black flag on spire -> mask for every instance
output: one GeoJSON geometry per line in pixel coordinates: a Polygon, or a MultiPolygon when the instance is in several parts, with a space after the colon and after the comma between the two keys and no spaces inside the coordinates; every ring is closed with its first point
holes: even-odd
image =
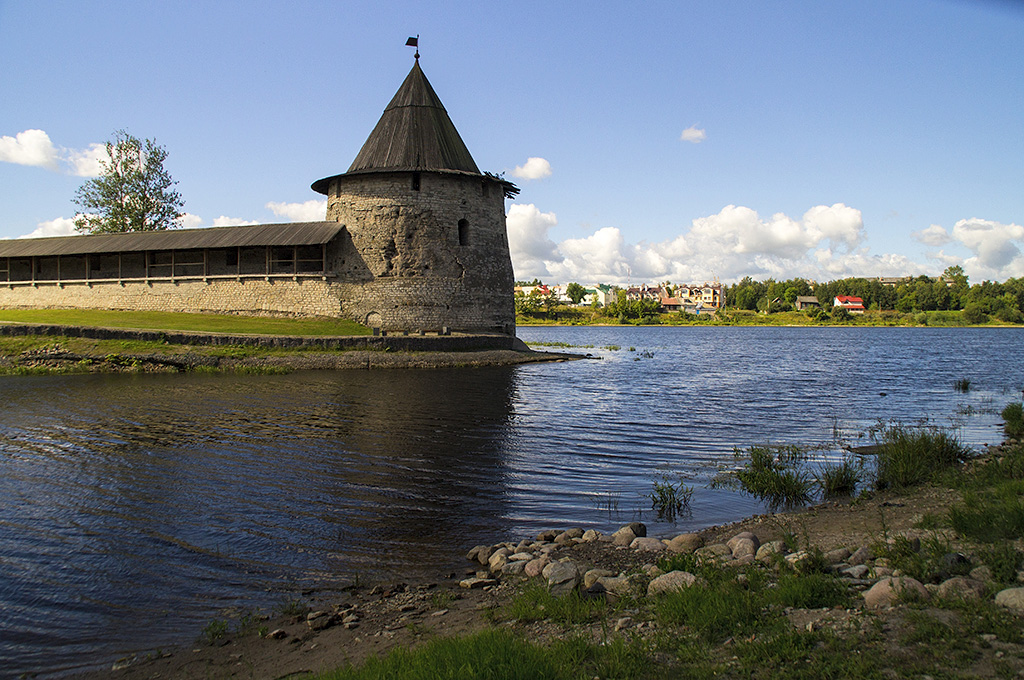
{"type": "Polygon", "coordinates": [[[418,60],[420,56],[418,49],[418,35],[415,37],[410,37],[407,39],[406,46],[412,46],[416,48],[415,59],[418,60]]]}

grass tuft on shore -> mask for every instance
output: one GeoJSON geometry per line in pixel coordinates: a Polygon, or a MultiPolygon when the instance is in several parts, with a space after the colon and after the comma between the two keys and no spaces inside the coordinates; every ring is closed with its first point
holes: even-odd
{"type": "Polygon", "coordinates": [[[385,677],[391,680],[567,680],[585,677],[639,678],[647,666],[644,661],[647,653],[642,644],[616,639],[605,645],[594,645],[578,637],[555,641],[548,646],[534,645],[505,630],[491,629],[461,638],[438,638],[414,650],[398,649],[383,657],[373,657],[360,667],[351,666],[315,676],[316,680],[378,680],[385,677]]]}
{"type": "Polygon", "coordinates": [[[582,598],[578,592],[559,597],[552,595],[547,588],[538,583],[533,583],[514,597],[503,612],[504,618],[525,622],[548,620],[567,626],[582,624],[596,619],[608,611],[608,606],[603,598],[582,598]]]}
{"type": "Polygon", "coordinates": [[[1018,438],[1024,437],[1024,404],[1021,402],[1014,402],[1007,405],[1001,412],[1001,416],[1004,420],[1004,429],[1007,435],[1011,437],[1018,438]]]}
{"type": "Polygon", "coordinates": [[[915,428],[894,424],[883,429],[880,436],[875,485],[877,489],[902,488],[913,486],[930,480],[938,473],[959,465],[971,457],[971,451],[962,445],[954,435],[937,428],[915,428]]]}

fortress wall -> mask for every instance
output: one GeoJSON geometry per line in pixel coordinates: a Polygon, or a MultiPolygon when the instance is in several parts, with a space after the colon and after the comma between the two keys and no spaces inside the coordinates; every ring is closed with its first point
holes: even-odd
{"type": "Polygon", "coordinates": [[[222,279],[177,281],[125,282],[122,286],[119,282],[66,283],[61,286],[54,284],[0,286],[0,308],[63,308],[137,310],[177,312],[230,312],[257,314],[265,313],[294,315],[339,316],[340,308],[338,284],[312,277],[293,280],[289,277],[265,279],[222,279]]]}

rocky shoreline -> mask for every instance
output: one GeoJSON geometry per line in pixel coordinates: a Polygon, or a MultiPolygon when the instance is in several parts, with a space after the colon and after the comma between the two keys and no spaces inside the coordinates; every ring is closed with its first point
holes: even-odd
{"type": "MultiPolygon", "coordinates": [[[[215,677],[290,678],[361,662],[396,648],[408,648],[438,637],[463,636],[494,627],[507,627],[540,645],[574,635],[598,641],[612,635],[636,641],[657,639],[667,625],[651,612],[658,599],[678,590],[709,587],[699,569],[661,568],[677,560],[722,572],[742,583],[767,578],[769,589],[784,574],[826,574],[847,590],[849,598],[844,606],[820,607],[787,606],[783,613],[795,632],[814,631],[855,642],[862,638],[898,656],[918,610],[948,620],[948,609],[931,608],[945,602],[988,602],[1011,617],[1024,617],[1024,587],[999,585],[990,566],[944,530],[917,528],[926,515],[944,511],[960,497],[949,489],[927,486],[899,494],[883,493],[850,501],[826,503],[796,511],[756,516],[736,523],[668,537],[648,537],[643,523],[630,523],[609,534],[578,528],[545,531],[535,536],[470,548],[464,572],[417,584],[394,583],[352,588],[341,601],[315,603],[307,610],[278,613],[214,635],[207,630],[202,641],[191,647],[128,658],[80,678],[204,678],[215,677]],[[531,586],[555,597],[607,603],[608,619],[572,624],[514,616],[511,603],[531,586]],[[900,571],[894,550],[922,553],[939,542],[949,550],[938,561],[947,572],[936,582],[922,582],[900,571]]],[[[968,676],[981,677],[1024,671],[1024,641],[1006,641],[993,633],[963,633],[974,657],[968,676]]],[[[731,637],[713,651],[729,665],[731,637]]]]}

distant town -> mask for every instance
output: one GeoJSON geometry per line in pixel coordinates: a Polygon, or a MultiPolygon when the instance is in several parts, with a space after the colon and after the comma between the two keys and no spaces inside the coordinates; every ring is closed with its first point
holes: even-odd
{"type": "Polygon", "coordinates": [[[756,281],[748,277],[729,286],[716,280],[693,283],[675,284],[669,281],[624,286],[605,284],[546,284],[539,280],[516,282],[514,296],[519,322],[552,321],[580,322],[605,320],[622,323],[672,323],[682,321],[734,320],[749,314],[790,314],[790,318],[805,317],[811,321],[847,320],[850,316],[877,313],[887,320],[894,320],[899,315],[917,315],[914,319],[919,325],[937,321],[946,325],[997,323],[1024,324],[1024,278],[1010,279],[1002,283],[987,281],[972,285],[960,266],[951,266],[938,277],[854,277],[823,283],[802,279],[756,281]]]}

